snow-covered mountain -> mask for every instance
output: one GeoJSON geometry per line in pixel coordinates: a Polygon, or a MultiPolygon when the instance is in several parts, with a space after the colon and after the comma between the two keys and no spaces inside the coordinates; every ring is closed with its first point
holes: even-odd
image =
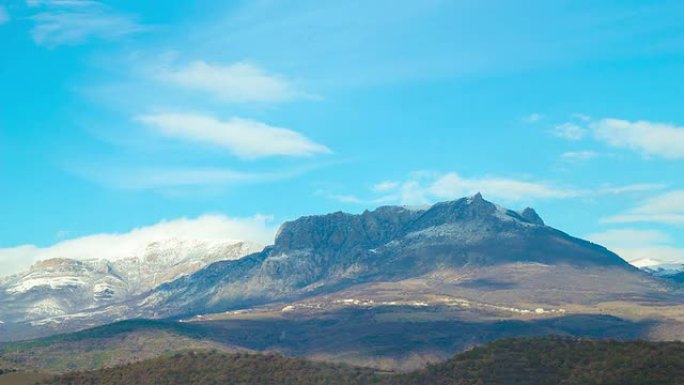
{"type": "Polygon", "coordinates": [[[661,264],[657,264],[645,266],[641,268],[643,270],[653,275],[661,277],[667,277],[676,275],[684,272],[684,264],[680,263],[665,263],[661,264]]]}
{"type": "Polygon", "coordinates": [[[642,259],[633,264],[642,270],[654,276],[671,280],[676,282],[680,282],[684,283],[684,263],[667,262],[651,259],[642,259]]]}
{"type": "Polygon", "coordinates": [[[642,258],[630,261],[631,264],[649,274],[657,277],[664,278],[680,282],[684,282],[684,263],[664,260],[653,258],[642,258]]]}
{"type": "Polygon", "coordinates": [[[28,271],[0,279],[0,320],[4,323],[22,323],[43,324],[55,319],[98,309],[105,311],[109,307],[122,304],[165,283],[193,273],[216,261],[233,260],[261,250],[260,246],[244,242],[195,240],[173,238],[151,243],[131,254],[112,261],[98,258],[86,259],[54,258],[37,262],[28,271]]]}

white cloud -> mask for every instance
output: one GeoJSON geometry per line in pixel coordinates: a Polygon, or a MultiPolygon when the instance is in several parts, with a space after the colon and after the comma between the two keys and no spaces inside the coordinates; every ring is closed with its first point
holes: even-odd
{"type": "Polygon", "coordinates": [[[445,198],[471,195],[477,192],[481,192],[491,197],[514,201],[539,198],[565,198],[577,196],[579,192],[571,189],[559,188],[543,182],[524,181],[514,179],[495,177],[476,178],[472,179],[464,178],[455,173],[450,173],[440,177],[429,186],[429,193],[439,198],[445,198]]]}
{"type": "Polygon", "coordinates": [[[585,189],[568,186],[560,186],[549,182],[492,176],[469,178],[464,177],[455,172],[441,173],[423,171],[412,173],[405,181],[384,181],[373,186],[371,192],[382,195],[371,198],[361,198],[354,195],[334,194],[324,194],[329,197],[345,203],[357,203],[361,204],[380,203],[396,203],[406,205],[420,205],[427,204],[440,200],[450,200],[472,195],[480,191],[486,198],[496,201],[509,202],[527,202],[543,199],[565,199],[587,197],[602,195],[617,195],[657,190],[667,187],[661,184],[636,184],[620,186],[607,186],[585,189]]]}
{"type": "Polygon", "coordinates": [[[644,183],[642,184],[635,184],[613,187],[609,186],[596,189],[596,193],[603,195],[616,195],[630,193],[643,192],[659,190],[663,189],[668,186],[664,184],[652,184],[644,183]]]}
{"type": "Polygon", "coordinates": [[[614,119],[602,119],[591,124],[595,138],[606,143],[611,146],[621,148],[631,149],[647,156],[655,156],[670,159],[684,159],[684,127],[675,126],[671,124],[642,121],[631,122],[626,120],[614,119]]]}
{"type": "Polygon", "coordinates": [[[581,191],[557,187],[545,182],[519,180],[499,177],[465,178],[454,172],[443,174],[425,172],[413,173],[410,179],[402,182],[386,181],[374,186],[373,191],[377,193],[384,193],[382,197],[365,201],[395,202],[406,205],[423,204],[432,202],[436,200],[443,200],[454,199],[480,192],[487,197],[495,200],[512,201],[518,201],[535,199],[568,198],[580,195],[581,191]]]}
{"type": "Polygon", "coordinates": [[[602,219],[602,223],[636,223],[640,222],[651,223],[674,224],[684,224],[684,214],[651,214],[629,213],[625,213],[602,219]]]}
{"type": "Polygon", "coordinates": [[[9,21],[10,19],[9,15],[7,12],[5,7],[1,5],[0,6],[0,25],[1,25],[9,21]]]}
{"type": "Polygon", "coordinates": [[[645,201],[639,206],[632,211],[636,213],[651,214],[668,214],[679,213],[684,214],[684,190],[674,190],[649,199],[645,201]]]}
{"type": "Polygon", "coordinates": [[[170,167],[154,168],[134,168],[118,167],[110,168],[98,165],[97,167],[87,166],[70,167],[70,172],[103,185],[122,189],[137,190],[157,190],[173,194],[183,194],[189,187],[194,193],[198,192],[197,188],[203,188],[208,189],[239,185],[277,181],[296,177],[320,166],[315,165],[269,172],[247,172],[221,168],[174,168],[170,167]]]}
{"type": "Polygon", "coordinates": [[[587,239],[607,247],[635,266],[640,267],[657,264],[670,263],[684,263],[684,249],[679,248],[672,246],[673,238],[667,233],[657,230],[629,229],[613,229],[602,232],[590,234],[584,237],[587,239]]]}
{"type": "Polygon", "coordinates": [[[550,133],[553,135],[567,140],[576,141],[583,139],[587,135],[587,130],[573,123],[567,122],[562,124],[557,125],[550,130],[550,133]]]}
{"type": "Polygon", "coordinates": [[[239,62],[227,65],[220,65],[210,64],[203,61],[196,61],[185,67],[175,70],[165,69],[158,75],[159,79],[185,88],[203,91],[210,93],[222,100],[243,102],[274,102],[291,100],[305,95],[298,91],[290,81],[279,75],[268,73],[251,62],[239,62]]]}
{"type": "Polygon", "coordinates": [[[42,11],[32,16],[35,25],[31,32],[35,44],[51,47],[67,44],[78,44],[86,42],[89,38],[112,39],[146,30],[148,28],[139,24],[134,16],[117,12],[108,6],[96,1],[89,1],[58,0],[54,1],[31,1],[29,6],[45,8],[42,11]]]}
{"type": "Polygon", "coordinates": [[[628,223],[645,222],[669,224],[684,224],[684,190],[675,190],[656,196],[645,201],[640,205],[621,214],[602,219],[603,223],[628,223]]]}
{"type": "Polygon", "coordinates": [[[399,187],[399,183],[398,182],[390,181],[385,181],[374,185],[372,189],[375,192],[384,192],[391,191],[399,187]]]}
{"type": "Polygon", "coordinates": [[[242,218],[233,218],[222,215],[204,215],[197,218],[181,218],[173,220],[165,220],[153,225],[137,228],[125,233],[102,233],[64,241],[48,247],[40,247],[29,245],[0,249],[0,270],[4,276],[23,271],[36,261],[60,257],[77,259],[100,258],[114,260],[134,255],[144,249],[150,243],[169,239],[211,241],[246,241],[262,245],[273,243],[275,228],[270,217],[261,215],[242,218]]]}
{"type": "Polygon", "coordinates": [[[599,156],[598,152],[592,151],[572,151],[570,152],[566,152],[561,155],[562,159],[569,162],[577,162],[590,160],[595,158],[599,156]]]}
{"type": "Polygon", "coordinates": [[[188,114],[159,114],[142,116],[137,119],[151,126],[159,133],[168,137],[206,143],[227,148],[232,153],[242,158],[256,158],[272,156],[311,156],[309,155],[331,153],[330,149],[323,145],[314,142],[297,132],[284,128],[276,127],[248,119],[235,118],[225,121],[220,121],[211,117],[188,114]]]}

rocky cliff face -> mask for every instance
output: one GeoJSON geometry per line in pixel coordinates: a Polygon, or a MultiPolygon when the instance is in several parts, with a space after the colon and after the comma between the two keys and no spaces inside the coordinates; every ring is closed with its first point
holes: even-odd
{"type": "Polygon", "coordinates": [[[506,209],[485,200],[478,194],[472,197],[436,204],[427,209],[413,210],[401,207],[384,207],[357,215],[341,213],[305,217],[283,224],[273,245],[262,252],[237,261],[218,262],[194,274],[161,286],[141,303],[142,315],[166,316],[187,313],[215,311],[267,303],[271,301],[299,299],[369,282],[396,281],[447,270],[491,266],[518,262],[554,265],[565,264],[588,267],[609,266],[630,271],[634,270],[622,259],[600,246],[575,238],[545,225],[541,218],[531,208],[518,212],[506,209]]]}
{"type": "Polygon", "coordinates": [[[216,261],[237,259],[259,250],[259,247],[245,243],[209,242],[170,239],[163,242],[157,242],[150,244],[137,255],[127,256],[114,262],[102,259],[78,260],[66,258],[51,259],[38,262],[31,267],[29,271],[0,280],[0,320],[4,323],[30,323],[35,325],[55,322],[78,314],[124,303],[165,283],[193,273],[216,261]]]}

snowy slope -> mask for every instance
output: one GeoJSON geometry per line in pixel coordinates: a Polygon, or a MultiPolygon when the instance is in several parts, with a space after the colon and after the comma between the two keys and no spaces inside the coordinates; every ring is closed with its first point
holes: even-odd
{"type": "Polygon", "coordinates": [[[216,261],[238,259],[248,254],[260,251],[262,247],[242,242],[224,241],[187,240],[173,238],[158,242],[154,242],[128,256],[123,256],[113,261],[102,259],[77,260],[66,258],[56,258],[37,262],[28,271],[0,280],[0,318],[5,322],[20,322],[41,323],[47,318],[63,317],[89,310],[121,304],[136,296],[151,290],[162,284],[195,272],[216,261]]]}

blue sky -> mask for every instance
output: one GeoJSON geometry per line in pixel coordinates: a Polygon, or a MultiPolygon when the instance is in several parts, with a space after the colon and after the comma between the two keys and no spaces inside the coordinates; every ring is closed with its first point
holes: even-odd
{"type": "Polygon", "coordinates": [[[385,204],[419,205],[482,192],[487,199],[515,209],[533,206],[551,226],[607,245],[629,259],[684,260],[684,108],[684,4],[679,1],[235,1],[159,1],[17,0],[0,2],[0,268],[13,272],[53,246],[100,234],[123,234],[164,224],[195,223],[200,236],[208,225],[207,218],[227,224],[228,237],[253,238],[265,243],[280,222],[303,215],[339,211],[357,212],[385,204]]]}

